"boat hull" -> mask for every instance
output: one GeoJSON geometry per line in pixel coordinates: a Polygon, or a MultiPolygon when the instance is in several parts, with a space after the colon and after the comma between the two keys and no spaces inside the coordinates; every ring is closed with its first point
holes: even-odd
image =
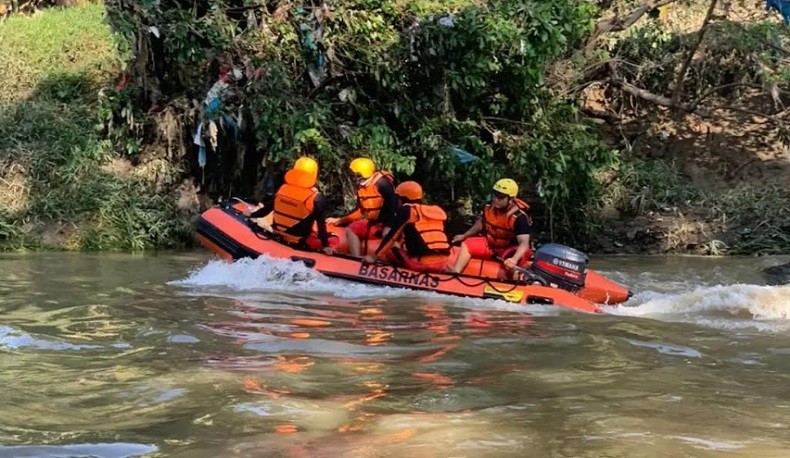
{"type": "MultiPolygon", "coordinates": [[[[342,254],[328,255],[321,252],[299,250],[279,242],[239,211],[239,206],[219,205],[205,211],[198,220],[196,236],[200,244],[228,262],[247,257],[256,258],[261,255],[301,262],[327,276],[360,282],[421,290],[467,297],[494,298],[516,303],[533,304],[551,304],[591,313],[603,313],[599,304],[612,304],[626,300],[630,294],[628,290],[595,272],[588,271],[585,287],[574,292],[552,287],[536,285],[526,285],[488,277],[461,274],[416,272],[389,264],[378,263],[372,264],[363,263],[357,258],[342,254]]],[[[332,233],[343,238],[343,230],[333,228],[332,233]]]]}

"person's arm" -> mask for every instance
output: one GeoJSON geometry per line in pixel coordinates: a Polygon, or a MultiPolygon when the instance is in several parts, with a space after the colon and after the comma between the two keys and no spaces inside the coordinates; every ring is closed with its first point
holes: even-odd
{"type": "Polygon", "coordinates": [[[382,240],[374,255],[367,256],[366,261],[373,262],[377,259],[385,257],[399,237],[409,220],[410,214],[410,208],[405,206],[398,209],[395,215],[393,227],[391,227],[382,240]]]}
{"type": "Polygon", "coordinates": [[[357,208],[353,211],[343,216],[335,218],[329,218],[329,222],[331,222],[339,226],[347,225],[356,221],[362,218],[362,214],[361,209],[357,208]]]}
{"type": "Polygon", "coordinates": [[[457,235],[452,238],[452,243],[459,243],[471,236],[474,236],[482,232],[483,224],[482,217],[475,222],[475,224],[462,234],[457,235]]]}
{"type": "Polygon", "coordinates": [[[270,195],[263,199],[260,203],[261,207],[254,211],[248,215],[251,218],[261,218],[266,216],[273,211],[274,195],[270,195]]]}
{"type": "Polygon", "coordinates": [[[394,223],[394,217],[399,205],[399,200],[394,190],[394,187],[388,179],[382,178],[377,183],[377,188],[383,199],[383,204],[378,219],[378,221],[387,227],[391,227],[394,223]]]}
{"type": "Polygon", "coordinates": [[[530,227],[527,216],[524,214],[520,214],[517,218],[514,225],[514,231],[516,235],[516,239],[518,243],[518,247],[513,255],[502,263],[508,268],[513,268],[527,251],[530,249],[530,227]]]}
{"type": "Polygon", "coordinates": [[[326,226],[326,222],[327,202],[323,195],[319,194],[314,200],[314,204],[313,217],[316,223],[318,231],[318,236],[324,249],[329,247],[328,238],[328,234],[326,226]]]}

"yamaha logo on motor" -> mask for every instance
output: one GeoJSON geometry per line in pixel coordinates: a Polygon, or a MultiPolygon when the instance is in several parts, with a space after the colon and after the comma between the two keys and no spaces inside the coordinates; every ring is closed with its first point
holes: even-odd
{"type": "Polygon", "coordinates": [[[573,263],[556,258],[552,259],[552,263],[559,266],[564,268],[573,270],[578,271],[579,269],[578,265],[577,265],[573,263]]]}

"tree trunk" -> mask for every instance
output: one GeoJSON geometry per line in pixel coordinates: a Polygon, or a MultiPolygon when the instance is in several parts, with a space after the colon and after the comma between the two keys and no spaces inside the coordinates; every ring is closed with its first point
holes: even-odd
{"type": "Polygon", "coordinates": [[[684,81],[690,65],[694,57],[702,42],[705,33],[718,1],[719,0],[711,0],[710,4],[702,25],[698,32],[697,39],[694,45],[690,50],[685,60],[682,65],[675,82],[674,90],[672,96],[672,103],[677,104],[684,88],[684,81]]]}

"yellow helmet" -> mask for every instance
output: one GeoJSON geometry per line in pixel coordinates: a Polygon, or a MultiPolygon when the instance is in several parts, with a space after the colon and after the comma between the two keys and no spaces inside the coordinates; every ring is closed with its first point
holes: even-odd
{"type": "Polygon", "coordinates": [[[349,168],[355,173],[366,179],[373,175],[375,171],[375,164],[371,159],[367,158],[356,158],[350,163],[349,168]]]}
{"type": "Polygon", "coordinates": [[[305,156],[298,158],[293,167],[293,169],[302,171],[310,174],[317,175],[318,169],[318,163],[312,158],[305,156]]]}
{"type": "Polygon", "coordinates": [[[494,184],[493,189],[495,191],[506,195],[510,197],[516,197],[518,193],[518,187],[517,183],[513,180],[509,178],[504,178],[499,180],[494,184]]]}

